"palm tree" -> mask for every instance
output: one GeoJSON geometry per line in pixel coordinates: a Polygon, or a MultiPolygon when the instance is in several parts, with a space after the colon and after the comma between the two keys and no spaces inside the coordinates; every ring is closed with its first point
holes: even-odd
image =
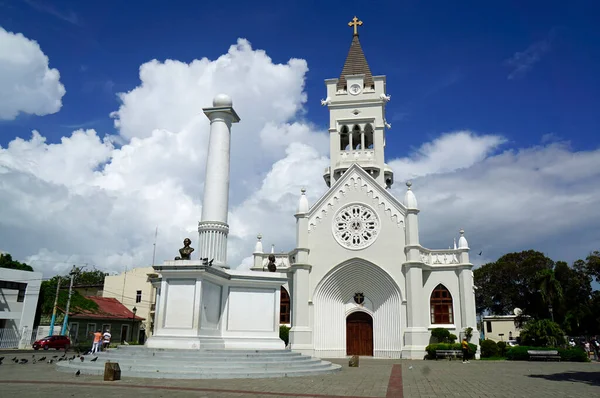
{"type": "Polygon", "coordinates": [[[557,301],[561,301],[563,297],[562,288],[559,282],[555,277],[553,270],[549,269],[540,270],[536,275],[536,283],[543,302],[549,309],[552,320],[554,322],[553,316],[552,307],[557,301]]]}

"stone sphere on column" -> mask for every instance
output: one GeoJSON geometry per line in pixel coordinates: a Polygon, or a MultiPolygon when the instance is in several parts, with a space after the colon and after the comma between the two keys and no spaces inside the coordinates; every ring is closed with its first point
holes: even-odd
{"type": "Polygon", "coordinates": [[[228,95],[224,94],[219,94],[214,97],[213,102],[213,107],[232,107],[232,100],[228,95]]]}

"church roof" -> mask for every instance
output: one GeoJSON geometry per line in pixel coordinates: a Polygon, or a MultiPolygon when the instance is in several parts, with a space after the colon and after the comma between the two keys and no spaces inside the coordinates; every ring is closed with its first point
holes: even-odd
{"type": "Polygon", "coordinates": [[[360,74],[365,74],[364,81],[365,87],[369,87],[374,86],[374,82],[372,74],[363,51],[357,33],[353,37],[351,45],[340,77],[337,84],[337,89],[339,90],[344,89],[347,84],[345,76],[360,74]]]}

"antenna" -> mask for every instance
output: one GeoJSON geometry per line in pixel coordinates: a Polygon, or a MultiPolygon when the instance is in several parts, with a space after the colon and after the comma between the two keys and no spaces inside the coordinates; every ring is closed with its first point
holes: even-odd
{"type": "Polygon", "coordinates": [[[157,237],[158,227],[157,225],[155,232],[155,239],[153,245],[153,252],[152,263],[152,267],[155,263],[155,259],[156,245],[157,237]]]}

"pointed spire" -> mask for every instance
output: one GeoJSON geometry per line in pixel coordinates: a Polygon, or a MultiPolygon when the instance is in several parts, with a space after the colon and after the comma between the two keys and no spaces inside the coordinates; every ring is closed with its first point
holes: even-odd
{"type": "Polygon", "coordinates": [[[305,194],[307,189],[303,188],[301,190],[301,195],[299,200],[298,209],[298,213],[305,213],[309,211],[309,208],[308,201],[305,194]]]}
{"type": "Polygon", "coordinates": [[[350,27],[354,26],[355,33],[354,33],[350,49],[347,56],[342,72],[337,84],[337,89],[340,90],[344,89],[347,84],[345,76],[360,74],[364,74],[364,86],[370,88],[374,86],[373,77],[365,56],[361,46],[356,28],[357,26],[362,25],[362,21],[358,21],[356,17],[349,24],[350,27]]]}
{"type": "Polygon", "coordinates": [[[418,207],[416,198],[412,190],[411,191],[412,182],[408,181],[409,182],[406,182],[407,189],[404,200],[404,205],[408,208],[417,209],[418,207]]]}
{"type": "Polygon", "coordinates": [[[461,249],[469,249],[467,240],[466,239],[464,235],[464,230],[461,228],[459,232],[460,233],[460,237],[458,243],[458,248],[461,249]]]}
{"type": "Polygon", "coordinates": [[[271,246],[271,254],[275,254],[275,246],[273,243],[271,246]]]}
{"type": "Polygon", "coordinates": [[[255,247],[254,253],[263,253],[262,237],[261,233],[260,235],[259,233],[257,236],[257,241],[255,247]]]}
{"type": "Polygon", "coordinates": [[[453,238],[453,249],[456,250],[457,248],[456,238],[453,238]]]}

